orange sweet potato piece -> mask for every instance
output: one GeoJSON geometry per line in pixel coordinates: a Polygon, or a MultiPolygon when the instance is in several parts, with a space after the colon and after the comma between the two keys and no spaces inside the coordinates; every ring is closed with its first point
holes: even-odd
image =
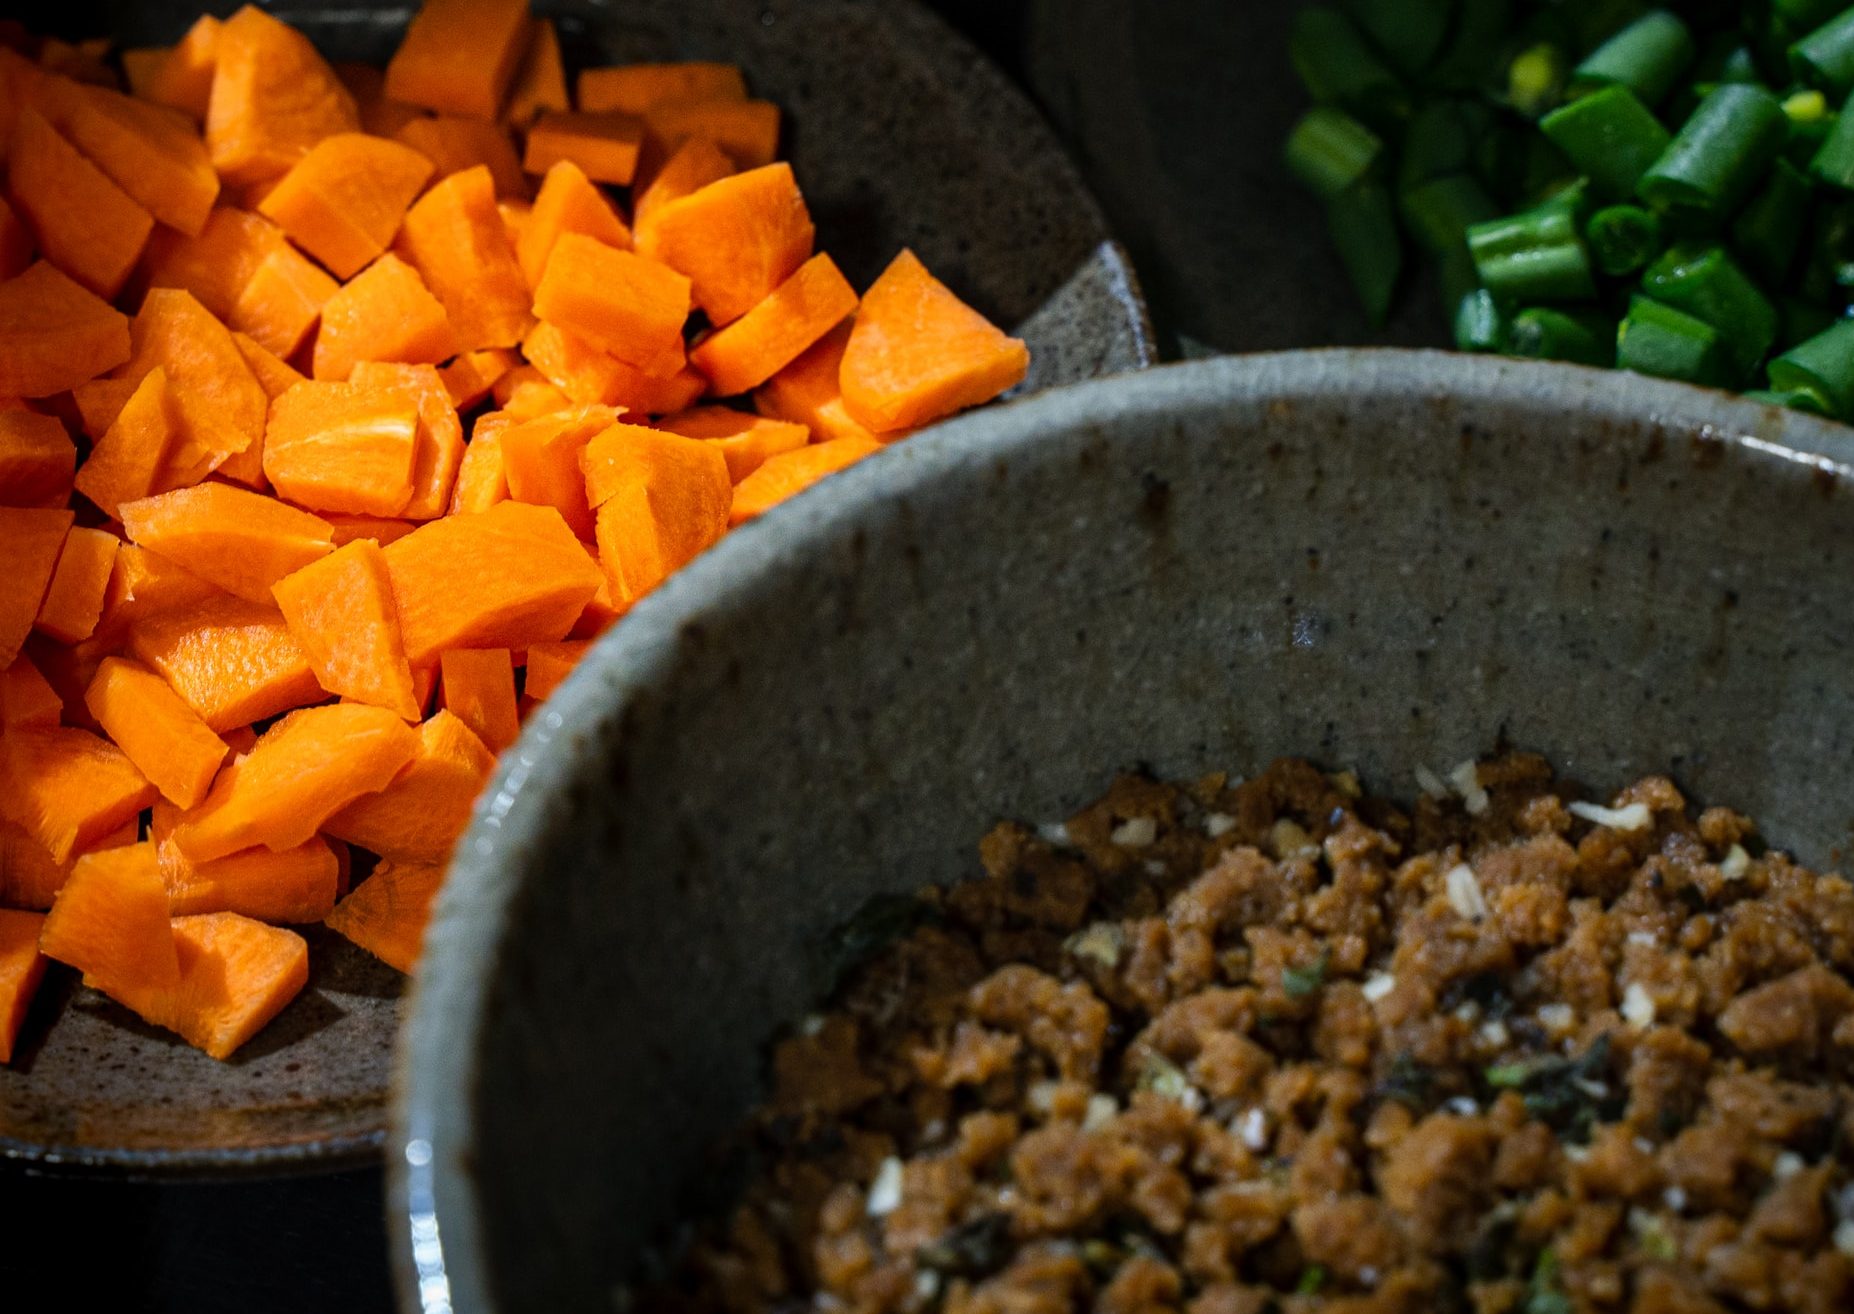
{"type": "Polygon", "coordinates": [[[21,409],[0,410],[0,505],[23,507],[62,507],[73,485],[76,449],[62,423],[55,417],[21,409]]]}
{"type": "Polygon", "coordinates": [[[41,927],[40,950],[49,957],[78,968],[92,981],[111,995],[123,987],[171,987],[179,982],[180,968],[169,923],[168,901],[152,842],[89,853],[78,859],[41,927]]]}
{"type": "Polygon", "coordinates": [[[248,367],[268,398],[272,401],[305,378],[300,372],[247,334],[234,332],[232,336],[248,367]]]}
{"type": "Polygon", "coordinates": [[[804,424],[763,417],[721,406],[706,406],[664,418],[656,425],[665,431],[712,442],[724,455],[731,480],[738,483],[772,456],[805,446],[810,441],[810,432],[804,424]]]}
{"type": "Polygon", "coordinates": [[[69,389],[127,360],[131,351],[128,319],[42,259],[18,276],[0,284],[0,396],[43,397],[69,389]]]}
{"type": "Polygon", "coordinates": [[[450,358],[458,350],[456,336],[443,307],[415,270],[389,251],[345,285],[324,304],[313,356],[312,373],[317,380],[346,380],[355,364],[364,360],[436,364],[450,358]]]}
{"type": "Polygon", "coordinates": [[[528,42],[531,24],[527,0],[425,0],[409,25],[403,41],[386,68],[386,92],[392,99],[441,111],[483,119],[497,117],[528,42]]]}
{"type": "Polygon", "coordinates": [[[424,931],[435,898],[445,875],[444,865],[382,862],[369,877],[344,898],[325,920],[326,924],[371,954],[408,975],[414,971],[422,950],[424,931]]]}
{"type": "MultiPolygon", "coordinates": [[[[855,322],[847,319],[761,386],[754,394],[755,408],[760,414],[805,425],[819,442],[845,438],[876,440],[877,436],[851,415],[843,400],[839,381],[841,360],[855,322]]],[[[899,430],[880,436],[885,442],[899,439],[912,430],[899,430]]]]}
{"type": "Polygon", "coordinates": [[[319,319],[323,307],[340,287],[332,277],[292,248],[286,247],[272,252],[257,268],[234,304],[226,322],[229,327],[244,333],[279,358],[293,356],[307,339],[319,319]]]}
{"type": "Polygon", "coordinates": [[[27,107],[15,121],[8,149],[10,199],[45,258],[86,288],[104,298],[113,298],[122,288],[142,252],[154,224],[150,214],[85,157],[35,110],[27,107]]]}
{"type": "Polygon", "coordinates": [[[904,249],[868,291],[843,356],[839,373],[844,400],[854,418],[879,434],[925,424],[989,400],[1024,379],[1029,359],[1025,344],[998,329],[936,280],[910,251],[904,249]]]}
{"type": "Polygon", "coordinates": [[[43,974],[46,960],[40,951],[38,942],[45,919],[40,913],[14,910],[0,910],[0,1063],[11,1062],[22,1025],[43,974]]]}
{"type": "Polygon", "coordinates": [[[524,127],[542,112],[563,111],[570,108],[563,62],[555,25],[551,19],[537,19],[534,23],[525,51],[515,73],[504,115],[506,122],[524,127]]]}
{"type": "Polygon", "coordinates": [[[552,695],[590,648],[590,641],[581,639],[545,644],[534,644],[528,649],[524,689],[525,697],[536,700],[544,700],[552,695]]]}
{"type": "Polygon", "coordinates": [[[106,992],[149,1022],[179,1033],[187,1042],[216,1059],[225,1060],[267,1024],[301,991],[308,978],[307,944],[297,933],[230,912],[172,917],[170,937],[179,961],[179,981],[172,986],[154,987],[138,982],[126,983],[106,992]]]}
{"type": "Polygon", "coordinates": [[[132,661],[113,657],[104,659],[84,698],[93,718],[166,799],[183,808],[193,807],[205,796],[229,749],[159,675],[132,661]]]}
{"type": "Polygon", "coordinates": [[[168,610],[191,606],[219,593],[219,589],[157,554],[130,542],[119,546],[105,598],[104,613],[95,638],[109,646],[126,637],[129,627],[138,620],[168,610]]]}
{"type": "Polygon", "coordinates": [[[402,143],[359,133],[343,133],[321,140],[269,191],[257,209],[276,224],[295,242],[340,279],[351,278],[389,247],[407,211],[432,174],[432,165],[421,153],[402,143]]]}
{"type": "Polygon", "coordinates": [[[650,374],[667,377],[682,366],[682,328],[690,307],[690,280],[659,262],[611,247],[583,234],[565,233],[556,241],[534,295],[534,313],[541,319],[650,374]]]}
{"type": "Polygon", "coordinates": [[[430,366],[361,362],[356,365],[349,379],[355,386],[393,391],[412,400],[417,407],[418,422],[411,482],[411,497],[397,515],[405,520],[432,520],[445,513],[464,449],[461,423],[439,371],[430,366]]]}
{"type": "Polygon", "coordinates": [[[418,447],[419,411],[417,398],[401,389],[311,379],[295,386],[272,403],[264,447],[263,471],[280,496],[310,510],[396,516],[404,509],[412,493],[412,476],[418,447]]]}
{"type": "Polygon", "coordinates": [[[122,49],[119,56],[123,71],[123,79],[130,94],[142,100],[151,100],[149,92],[170,52],[170,47],[153,46],[122,49]]]}
{"type": "Polygon", "coordinates": [[[251,753],[223,771],[205,801],[176,826],[172,838],[182,854],[198,863],[261,844],[273,850],[291,849],[311,839],[327,818],[357,798],[383,788],[417,752],[418,735],[393,711],[357,703],[340,703],[294,711],[261,735],[251,753]]]}
{"type": "Polygon", "coordinates": [[[480,512],[433,521],[385,549],[407,657],[415,667],[432,663],[443,650],[465,647],[522,647],[563,638],[599,585],[599,573],[556,510],[504,500],[480,512]]]}
{"type": "Polygon", "coordinates": [[[56,567],[66,536],[74,521],[73,513],[65,509],[0,508],[0,560],[7,567],[0,571],[0,665],[10,665],[17,656],[37,616],[56,567]]]}
{"type": "Polygon", "coordinates": [[[654,210],[638,225],[638,251],[689,277],[693,301],[720,327],[751,310],[782,285],[814,252],[815,229],[789,164],[782,162],[723,178],[654,210]]]}
{"type": "Polygon", "coordinates": [[[548,169],[531,211],[521,229],[517,245],[518,262],[529,287],[538,286],[548,258],[562,233],[577,232],[619,249],[629,249],[632,243],[631,233],[603,192],[570,160],[560,160],[548,169]]]}
{"type": "Polygon", "coordinates": [[[283,175],[320,140],[333,134],[356,131],[360,125],[354,100],[306,36],[254,6],[246,5],[222,23],[216,45],[216,63],[205,125],[205,136],[214,166],[226,182],[238,186],[267,182],[283,175]]]}
{"type": "Polygon", "coordinates": [[[873,439],[843,438],[815,444],[770,458],[734,488],[729,525],[739,525],[800,492],[827,476],[880,449],[882,445],[873,439]]]}
{"type": "Polygon", "coordinates": [[[70,862],[60,863],[54,860],[44,845],[17,823],[0,816],[0,906],[23,909],[45,910],[51,907],[58,891],[69,876],[70,862]]]}
{"type": "Polygon", "coordinates": [[[166,371],[158,366],[146,373],[75,477],[75,488],[113,519],[119,518],[120,504],[150,496],[174,439],[175,419],[168,395],[166,371]]]}
{"type": "Polygon", "coordinates": [[[461,353],[447,365],[439,368],[438,374],[455,412],[470,409],[489,396],[496,381],[520,363],[519,352],[507,349],[488,349],[461,353]]]}
{"type": "Polygon", "coordinates": [[[276,851],[259,846],[203,862],[191,861],[173,841],[172,832],[184,817],[182,811],[163,799],[155,803],[149,837],[156,849],[158,868],[169,895],[171,913],[176,916],[228,912],[272,923],[305,923],[319,921],[331,911],[338,897],[341,860],[334,845],[319,835],[294,848],[276,851]]]}
{"type": "Polygon", "coordinates": [[[659,104],[684,101],[745,101],[746,85],[740,69],[735,65],[710,62],[680,62],[676,63],[644,63],[582,69],[577,82],[578,102],[583,109],[594,111],[616,111],[640,116],[659,104]]]}
{"type": "Polygon", "coordinates": [[[271,587],[276,581],[332,551],[332,529],[314,515],[252,492],[213,482],[123,504],[120,509],[130,541],[156,552],[233,595],[261,605],[269,605],[271,587]]]}
{"type": "Polygon", "coordinates": [[[130,326],[133,356],[117,370],[118,379],[137,383],[157,365],[165,369],[172,412],[177,421],[167,460],[155,483],[163,491],[190,484],[262,440],[269,401],[228,329],[190,293],[179,289],[151,288],[130,326]]]}
{"type": "Polygon", "coordinates": [[[119,540],[104,530],[75,527],[68,531],[58,561],[34,623],[36,629],[61,643],[73,644],[91,637],[100,618],[119,540]]]}
{"type": "Polygon", "coordinates": [[[658,103],[643,115],[649,136],[667,153],[675,150],[684,140],[699,136],[714,142],[742,169],[760,168],[776,159],[781,117],[776,104],[758,100],[731,101],[708,99],[693,99],[658,103]]]}
{"type": "Polygon", "coordinates": [[[633,219],[639,229],[651,222],[653,216],[664,207],[734,173],[735,167],[731,158],[710,140],[702,137],[691,137],[683,142],[635,195],[633,219]]]}
{"type": "Polygon", "coordinates": [[[308,663],[307,657],[277,609],[217,593],[195,604],[164,608],[136,621],[129,630],[128,648],[138,660],[161,673],[183,700],[219,735],[326,697],[308,663]]]}
{"type": "Polygon", "coordinates": [[[87,88],[58,125],[71,144],[156,220],[186,234],[197,234],[209,217],[221,185],[206,148],[193,124],[181,113],[145,103],[103,88],[87,88]]]}
{"type": "Polygon", "coordinates": [[[354,541],[276,583],[273,591],[287,624],[305,651],[319,683],[330,693],[393,711],[409,722],[419,718],[411,671],[402,645],[390,580],[380,544],[365,538],[354,541]]]}
{"type": "Polygon", "coordinates": [[[522,168],[529,174],[544,174],[558,161],[571,160],[593,181],[621,185],[630,184],[635,174],[644,131],[643,124],[633,116],[621,113],[555,112],[542,114],[528,130],[522,168]]]}
{"type": "Polygon", "coordinates": [[[617,414],[611,407],[580,406],[512,425],[501,431],[500,444],[504,473],[510,498],[519,502],[554,507],[578,537],[589,541],[593,535],[593,514],[586,497],[586,485],[580,458],[594,434],[614,423],[617,414]]]}
{"type": "Polygon", "coordinates": [[[690,362],[709,379],[712,391],[718,395],[733,395],[755,388],[786,366],[857,309],[857,296],[829,256],[821,253],[806,262],[772,294],[739,319],[705,337],[690,353],[690,362]]]}
{"type": "Polygon", "coordinates": [[[724,455],[712,443],[631,425],[614,425],[598,435],[586,449],[583,460],[588,498],[598,508],[597,539],[601,562],[620,603],[635,601],[725,534],[733,490],[724,455]]]}
{"type": "Polygon", "coordinates": [[[431,161],[437,179],[474,167],[488,167],[493,178],[497,197],[514,201],[528,198],[529,189],[520,158],[506,129],[500,123],[479,119],[444,115],[410,119],[391,133],[394,139],[418,151],[431,161]]]}
{"type": "Polygon", "coordinates": [[[131,81],[135,94],[145,99],[183,111],[197,122],[203,122],[207,114],[215,66],[220,20],[212,14],[200,16],[175,45],[163,52],[160,61],[152,65],[146,84],[138,87],[131,81]]]}
{"type": "Polygon", "coordinates": [[[446,311],[461,350],[515,346],[533,323],[529,291],[496,205],[489,169],[480,166],[449,176],[432,187],[406,214],[394,248],[418,271],[446,311]]]}
{"type": "Polygon", "coordinates": [[[32,726],[56,726],[59,722],[63,706],[61,697],[23,652],[10,666],[0,670],[0,734],[13,727],[32,726]]]}
{"type": "Polygon", "coordinates": [[[508,649],[448,649],[439,660],[443,708],[465,725],[489,752],[498,753],[513,743],[519,734],[513,663],[508,649]]]}
{"type": "Polygon", "coordinates": [[[281,230],[260,215],[224,204],[214,209],[197,235],[190,236],[166,229],[157,229],[149,242],[144,261],[149,287],[185,289],[211,313],[222,320],[229,316],[241,292],[264,259],[288,244],[281,230]]]}
{"type": "Polygon", "coordinates": [[[13,279],[30,265],[35,247],[33,236],[4,197],[0,197],[0,280],[13,279]]]}
{"type": "Polygon", "coordinates": [[[523,366],[509,372],[491,389],[503,415],[511,422],[518,422],[563,410],[574,404],[571,397],[531,366],[523,366]]]}
{"type": "Polygon", "coordinates": [[[487,416],[477,422],[473,437],[464,454],[453,491],[449,511],[451,515],[483,511],[508,497],[508,491],[500,444],[501,431],[507,423],[489,425],[487,416]]]}
{"type": "Polygon", "coordinates": [[[451,711],[442,709],[419,727],[419,751],[383,791],[356,800],[324,823],[326,832],[377,854],[389,861],[440,864],[446,862],[469,821],[474,801],[494,769],[495,759],[476,733],[451,711]]]}
{"type": "Polygon", "coordinates": [[[0,799],[0,815],[23,827],[61,864],[123,825],[154,800],[155,789],[119,748],[84,729],[61,727],[14,727],[0,741],[0,768],[6,788],[0,799]]]}
{"type": "Polygon", "coordinates": [[[333,541],[337,549],[359,540],[368,540],[382,546],[403,537],[417,527],[415,523],[404,519],[332,513],[324,513],[321,517],[329,523],[333,532],[333,541]]]}

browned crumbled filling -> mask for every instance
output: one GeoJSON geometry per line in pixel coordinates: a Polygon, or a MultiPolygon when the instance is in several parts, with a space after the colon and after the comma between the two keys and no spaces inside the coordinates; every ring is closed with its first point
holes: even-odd
{"type": "Polygon", "coordinates": [[[1701,1314],[1854,1311],[1854,885],[1745,848],[1752,823],[1722,808],[1694,815],[1668,779],[1645,778],[1600,810],[1567,803],[1542,759],[1514,754],[1451,777],[1456,792],[1403,811],[1301,761],[1280,761],[1257,780],[1173,786],[1131,777],[1053,832],[1002,824],[980,844],[986,878],[919,895],[912,929],[851,972],[833,1005],[776,1047],[774,1092],[751,1126],[764,1167],[729,1220],[696,1243],[672,1283],[641,1297],[651,1309],[937,1311],[953,1314],[1187,1310],[1195,1314],[1701,1314]]]}

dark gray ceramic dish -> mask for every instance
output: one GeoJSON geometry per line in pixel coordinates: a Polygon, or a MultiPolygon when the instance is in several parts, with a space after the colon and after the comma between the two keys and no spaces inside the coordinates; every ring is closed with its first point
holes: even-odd
{"type": "MultiPolygon", "coordinates": [[[[757,92],[779,102],[789,114],[789,150],[818,223],[821,242],[863,286],[900,246],[910,245],[952,286],[1002,323],[1023,325],[1035,361],[1026,391],[1145,365],[1152,356],[1139,293],[1095,206],[1034,110],[967,46],[921,8],[888,0],[629,0],[538,7],[559,17],[574,62],[710,57],[741,62],[757,92]]],[[[336,937],[317,935],[309,990],[230,1064],[218,1064],[87,990],[50,990],[28,1024],[22,1057],[0,1072],[0,1156],[46,1170],[206,1176],[336,1165],[376,1157],[384,1134],[391,1046],[398,1023],[401,978],[336,937]]],[[[385,60],[409,12],[404,8],[278,6],[334,57],[385,60]]],[[[190,22],[197,4],[72,6],[23,16],[45,30],[113,33],[123,45],[170,40],[190,22]]]]}
{"type": "Polygon", "coordinates": [[[1740,805],[1804,860],[1832,861],[1854,833],[1844,767],[1854,749],[1854,601],[1837,585],[1854,571],[1854,433],[1752,404],[1617,373],[1435,354],[1367,351],[1290,354],[1187,364],[1066,390],[962,419],[869,461],[735,535],[644,602],[581,666],[509,756],[441,897],[400,1061],[390,1212],[403,1303],[428,1314],[603,1309],[645,1244],[698,1199],[705,1152],[755,1098],[767,1039],[814,1003],[827,974],[827,933],[873,895],[974,873],[976,838],[998,817],[1059,818],[1135,763],[1167,776],[1253,771],[1281,753],[1357,767],[1372,787],[1409,799],[1416,764],[1454,762],[1504,741],[1539,750],[1597,790],[1669,770],[1698,798],[1740,805]]]}

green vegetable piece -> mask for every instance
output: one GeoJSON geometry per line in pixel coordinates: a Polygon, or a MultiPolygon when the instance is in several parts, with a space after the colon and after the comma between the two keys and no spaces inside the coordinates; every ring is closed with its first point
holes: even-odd
{"type": "Polygon", "coordinates": [[[1449,30],[1451,5],[1433,0],[1348,0],[1345,9],[1364,34],[1403,75],[1414,77],[1428,68],[1438,57],[1449,30]]]}
{"type": "Polygon", "coordinates": [[[1672,139],[1666,129],[1628,88],[1613,84],[1556,110],[1542,118],[1540,128],[1601,195],[1613,198],[1632,198],[1643,174],[1663,155],[1672,139]]]}
{"type": "Polygon", "coordinates": [[[1613,85],[1627,86],[1645,106],[1657,107],[1679,82],[1696,57],[1697,46],[1689,27],[1679,18],[1665,10],[1657,10],[1629,25],[1586,57],[1572,73],[1571,84],[1574,90],[1613,85]]]}
{"type": "Polygon", "coordinates": [[[1732,246],[1756,274],[1773,284],[1781,283],[1795,264],[1809,216],[1812,188],[1808,179],[1785,159],[1779,158],[1773,165],[1760,191],[1745,205],[1731,227],[1732,246]]]}
{"type": "Polygon", "coordinates": [[[1594,366],[1607,367],[1613,365],[1617,327],[1614,321],[1596,310],[1574,312],[1552,307],[1531,307],[1518,312],[1513,318],[1506,334],[1506,349],[1509,354],[1528,358],[1557,360],[1594,366]]]}
{"type": "Polygon", "coordinates": [[[1465,248],[1467,232],[1473,226],[1497,217],[1499,210],[1480,182],[1470,174],[1458,174],[1429,181],[1403,192],[1401,208],[1403,220],[1416,244],[1431,253],[1440,255],[1465,248]]]}
{"type": "Polygon", "coordinates": [[[1802,388],[1788,391],[1756,390],[1744,393],[1745,399],[1786,408],[1821,417],[1830,417],[1831,413],[1828,401],[1813,389],[1802,388]]]}
{"type": "Polygon", "coordinates": [[[1703,320],[1717,331],[1733,359],[1740,379],[1748,378],[1774,344],[1779,326],[1776,308],[1722,247],[1682,244],[1669,250],[1644,273],[1641,290],[1655,301],[1703,320]]]}
{"type": "Polygon", "coordinates": [[[1813,123],[1833,117],[1829,102],[1822,92],[1812,89],[1795,92],[1783,100],[1783,110],[1793,125],[1813,123]]]}
{"type": "Polygon", "coordinates": [[[1529,118],[1536,118],[1561,102],[1567,76],[1562,52],[1553,44],[1543,41],[1520,52],[1510,63],[1508,73],[1507,100],[1519,113],[1529,118]]]}
{"type": "Polygon", "coordinates": [[[1526,1290],[1524,1301],[1520,1308],[1522,1314],[1575,1314],[1575,1307],[1563,1287],[1558,1260],[1554,1251],[1548,1247],[1540,1252],[1526,1290]]]}
{"type": "Polygon", "coordinates": [[[1298,13],[1290,35],[1290,60],[1308,91],[1317,103],[1338,105],[1376,124],[1401,118],[1407,111],[1408,97],[1395,73],[1380,59],[1347,16],[1328,7],[1310,7],[1298,13]]]}
{"type": "Polygon", "coordinates": [[[1322,200],[1331,201],[1373,173],[1384,155],[1384,141],[1354,117],[1334,107],[1317,107],[1305,115],[1289,137],[1285,157],[1289,168],[1304,185],[1322,200]]]}
{"type": "Polygon", "coordinates": [[[1639,373],[1717,387],[1727,387],[1734,372],[1730,354],[1717,330],[1701,320],[1645,297],[1633,298],[1628,315],[1618,333],[1617,366],[1639,373]]]}
{"type": "Polygon", "coordinates": [[[1403,245],[1395,211],[1387,189],[1382,184],[1365,181],[1327,204],[1328,231],[1372,325],[1382,325],[1387,318],[1403,265],[1403,245]]]}
{"type": "Polygon", "coordinates": [[[1854,8],[1850,8],[1809,33],[1790,47],[1788,54],[1791,71],[1798,81],[1822,91],[1836,101],[1844,100],[1854,89],[1854,8]]]}
{"type": "Polygon", "coordinates": [[[1407,125],[1398,154],[1397,186],[1403,193],[1434,179],[1473,171],[1477,143],[1493,129],[1487,108],[1479,102],[1453,99],[1436,100],[1417,109],[1407,125]]]}
{"type": "Polygon", "coordinates": [[[1614,205],[1598,210],[1585,225],[1585,236],[1594,263],[1601,272],[1612,277],[1621,277],[1640,272],[1665,248],[1660,218],[1650,211],[1635,205],[1614,205]]]}
{"type": "Polygon", "coordinates": [[[1506,320],[1497,301],[1491,292],[1481,288],[1464,296],[1459,301],[1454,323],[1454,332],[1457,349],[1465,352],[1494,353],[1503,349],[1506,333],[1506,320]]]}
{"type": "Polygon", "coordinates": [[[1822,332],[1800,343],[1772,361],[1768,371],[1772,390],[1781,392],[1812,391],[1826,401],[1831,415],[1844,420],[1854,418],[1854,319],[1843,318],[1822,332]]]}
{"type": "MultiPolygon", "coordinates": [[[[1842,191],[1854,191],[1854,116],[1845,105],[1843,112],[1837,117],[1810,164],[1809,173],[1822,183],[1842,191]]],[[[1850,97],[1850,105],[1854,105],[1854,97],[1850,97]]]]}
{"type": "Polygon", "coordinates": [[[1283,989],[1290,998],[1297,999],[1306,998],[1320,989],[1325,982],[1330,963],[1331,953],[1329,947],[1323,947],[1319,956],[1314,962],[1303,967],[1290,967],[1283,970],[1281,977],[1283,989]]]}
{"type": "Polygon", "coordinates": [[[1500,55],[1514,24],[1514,0],[1458,0],[1453,35],[1445,52],[1432,71],[1436,85],[1460,89],[1489,89],[1489,72],[1498,69],[1500,55]]]}
{"type": "Polygon", "coordinates": [[[1836,310],[1818,301],[1812,301],[1797,295],[1786,295],[1780,299],[1778,306],[1780,322],[1778,342],[1781,348],[1786,350],[1824,331],[1834,324],[1838,317],[1836,310]]]}
{"type": "Polygon", "coordinates": [[[1596,293],[1588,252],[1580,236],[1574,205],[1549,203],[1524,213],[1475,225],[1468,230],[1467,240],[1481,283],[1498,298],[1511,302],[1590,300],[1596,293]]]}
{"type": "Polygon", "coordinates": [[[1786,143],[1789,122],[1775,96],[1759,87],[1731,84],[1720,86],[1706,97],[1639,183],[1636,193],[1659,213],[1715,224],[1723,223],[1760,180],[1766,168],[1786,143]]]}
{"type": "Polygon", "coordinates": [[[1318,1295],[1325,1285],[1327,1278],[1327,1271],[1322,1265],[1312,1264],[1305,1269],[1298,1280],[1295,1289],[1296,1295],[1309,1296],[1318,1295]]]}

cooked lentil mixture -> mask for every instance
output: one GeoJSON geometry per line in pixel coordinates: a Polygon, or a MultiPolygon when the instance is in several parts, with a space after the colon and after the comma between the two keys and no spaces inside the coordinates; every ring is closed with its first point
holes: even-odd
{"type": "Polygon", "coordinates": [[[851,970],[827,1012],[808,1019],[774,1050],[774,1092],[749,1129],[763,1167],[733,1213],[692,1246],[673,1281],[641,1298],[644,1307],[678,1310],[943,1311],[948,1314],[1190,1310],[1192,1314],[1698,1314],[1854,1311],[1854,887],[1757,846],[1749,819],[1719,807],[1696,813],[1668,779],[1645,778],[1602,807],[1576,801],[1537,756],[1509,755],[1435,779],[1412,811],[1361,796],[1355,778],[1288,759],[1254,780],[1168,785],[1129,776],[1062,827],[998,826],[980,845],[985,878],[875,908],[863,932],[911,927],[851,970]]]}

